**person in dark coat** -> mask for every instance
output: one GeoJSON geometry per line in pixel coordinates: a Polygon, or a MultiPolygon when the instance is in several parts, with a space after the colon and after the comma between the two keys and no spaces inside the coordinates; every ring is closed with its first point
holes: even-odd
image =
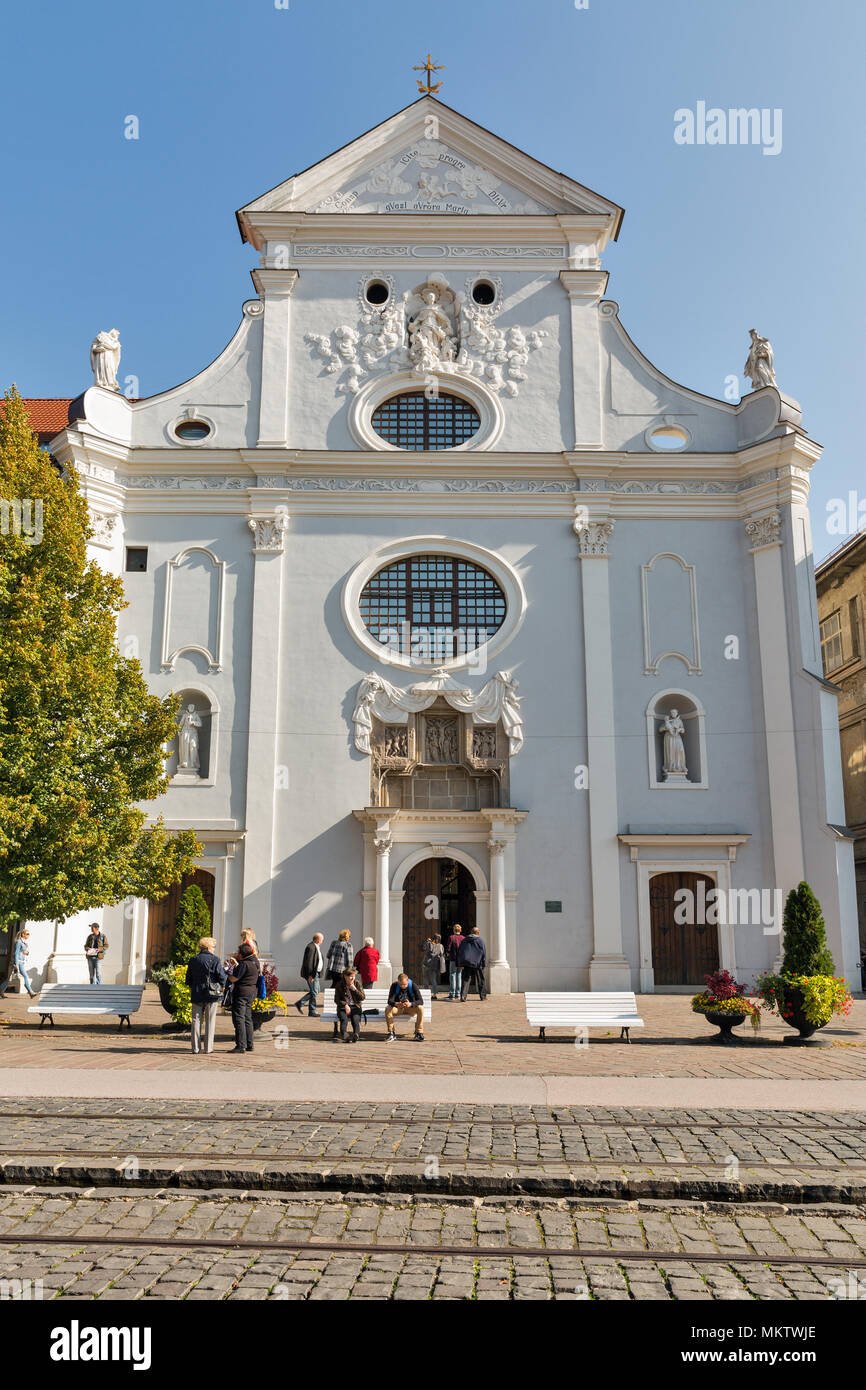
{"type": "Polygon", "coordinates": [[[461,1001],[465,1002],[471,985],[474,983],[482,1002],[486,996],[485,968],[486,964],[486,947],[477,927],[474,927],[460,944],[457,957],[462,973],[461,1001]]]}
{"type": "Polygon", "coordinates": [[[304,1003],[308,1003],[308,1017],[318,1017],[317,1007],[321,976],[324,966],[321,948],[324,939],[322,933],[315,933],[305,949],[301,969],[301,976],[308,989],[294,1004],[299,1013],[303,1012],[304,1003]]]}
{"type": "Polygon", "coordinates": [[[191,1001],[191,1047],[194,1054],[213,1052],[217,1011],[228,977],[221,961],[216,954],[216,941],[211,937],[202,937],[199,943],[199,954],[188,963],[186,974],[186,982],[190,989],[191,1001]],[[204,1045],[202,1048],[202,1028],[204,1024],[204,1045]]]}
{"type": "Polygon", "coordinates": [[[360,978],[354,969],[350,968],[340,977],[335,986],[335,1006],[340,1028],[340,1037],[343,1041],[357,1043],[360,1039],[360,1024],[365,993],[360,978]],[[352,1031],[351,1038],[347,1037],[347,1026],[351,1021],[352,1031]]]}
{"type": "Polygon", "coordinates": [[[252,1003],[256,993],[257,981],[262,968],[252,946],[246,941],[240,948],[238,955],[239,959],[233,958],[236,968],[227,976],[233,987],[231,1009],[235,1032],[235,1047],[231,1050],[236,1053],[253,1052],[253,1044],[252,1003]]]}

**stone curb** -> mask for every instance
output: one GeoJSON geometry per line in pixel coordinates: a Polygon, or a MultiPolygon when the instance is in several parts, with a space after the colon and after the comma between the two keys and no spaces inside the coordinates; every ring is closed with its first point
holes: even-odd
{"type": "Polygon", "coordinates": [[[769,1176],[736,1181],[699,1174],[600,1174],[595,1170],[554,1173],[514,1169],[501,1173],[479,1172],[477,1167],[443,1171],[436,1177],[425,1178],[417,1165],[391,1165],[361,1169],[348,1164],[307,1166],[287,1164],[229,1165],[160,1165],[139,1160],[131,1169],[131,1159],[89,1162],[66,1160],[60,1154],[55,1157],[0,1161],[0,1187],[29,1185],[83,1188],[202,1190],[224,1189],[266,1193],[279,1191],[310,1194],[335,1191],[356,1194],[424,1194],[428,1196],[457,1197],[533,1196],[550,1198],[573,1197],[614,1200],[657,1198],[730,1203],[772,1202],[799,1205],[832,1202],[848,1206],[866,1204],[866,1180],[827,1175],[816,1178],[804,1170],[800,1176],[769,1176]]]}

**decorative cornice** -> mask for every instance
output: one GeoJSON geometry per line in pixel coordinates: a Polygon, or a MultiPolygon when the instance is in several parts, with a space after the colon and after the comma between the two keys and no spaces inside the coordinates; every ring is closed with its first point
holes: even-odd
{"type": "Polygon", "coordinates": [[[760,517],[747,519],[745,523],[745,528],[747,535],[752,542],[750,549],[752,553],[760,549],[781,545],[782,518],[780,513],[775,510],[760,517]]]}

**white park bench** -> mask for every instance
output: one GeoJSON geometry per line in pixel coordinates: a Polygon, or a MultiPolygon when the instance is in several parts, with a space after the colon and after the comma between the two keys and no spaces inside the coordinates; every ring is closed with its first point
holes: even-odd
{"type": "Polygon", "coordinates": [[[54,1026],[54,1014],[72,1014],[119,1015],[121,1031],[125,1019],[127,1027],[131,1027],[130,1015],[140,1009],[145,986],[96,985],[84,984],[55,984],[44,985],[37,1001],[27,1009],[28,1013],[41,1013],[40,1029],[47,1019],[54,1026]]]}
{"type": "Polygon", "coordinates": [[[540,1029],[539,1039],[544,1040],[546,1028],[587,1029],[597,1027],[620,1027],[620,1041],[625,1034],[626,1041],[630,1043],[629,1028],[644,1026],[643,1020],[638,1016],[635,993],[624,992],[527,992],[525,996],[527,1021],[531,1025],[540,1029]]]}
{"type": "MultiPolygon", "coordinates": [[[[388,998],[389,988],[372,986],[365,989],[365,998],[361,1009],[365,1019],[373,1010],[378,1010],[378,1016],[384,1024],[384,1013],[388,998]]],[[[324,992],[324,1004],[319,1016],[328,1021],[333,1021],[335,1034],[338,1027],[338,1015],[335,1007],[334,988],[326,988],[324,992]]],[[[423,1004],[425,1026],[432,1016],[432,991],[421,987],[420,992],[423,1004]]],[[[395,1023],[402,1015],[396,1014],[395,1023]]]]}

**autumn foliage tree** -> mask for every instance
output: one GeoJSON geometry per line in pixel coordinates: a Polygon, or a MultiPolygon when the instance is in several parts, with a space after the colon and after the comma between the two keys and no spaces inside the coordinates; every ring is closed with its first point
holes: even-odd
{"type": "Polygon", "coordinates": [[[64,919],[76,911],[133,897],[160,897],[189,870],[199,848],[192,830],[169,836],[160,818],[150,822],[143,806],[166,789],[162,746],[176,734],[177,696],[162,700],[149,693],[138,661],[120,655],[116,643],[116,619],[124,604],[122,581],[85,559],[90,519],[73,467],[60,472],[33,436],[23,403],[13,387],[0,407],[0,806],[0,929],[18,920],[64,919]]]}

